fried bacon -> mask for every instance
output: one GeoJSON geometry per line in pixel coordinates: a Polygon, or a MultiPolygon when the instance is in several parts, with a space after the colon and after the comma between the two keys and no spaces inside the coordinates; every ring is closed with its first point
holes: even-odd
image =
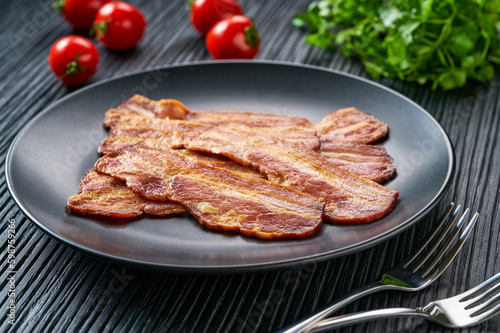
{"type": "MultiPolygon", "coordinates": [[[[112,152],[122,148],[142,141],[148,138],[162,138],[168,140],[172,140],[178,137],[181,133],[200,130],[209,126],[206,125],[179,120],[151,118],[135,113],[132,114],[122,115],[118,118],[109,132],[107,137],[102,142],[98,149],[99,153],[104,154],[112,152]]],[[[120,114],[122,110],[116,110],[116,112],[112,109],[105,114],[120,114]]]]}
{"type": "Polygon", "coordinates": [[[319,198],[325,202],[324,217],[327,221],[335,223],[367,223],[378,219],[389,213],[394,206],[399,193],[382,186],[368,179],[361,177],[337,167],[316,152],[303,145],[286,142],[257,134],[247,127],[234,125],[215,127],[200,133],[185,133],[180,140],[177,146],[195,150],[219,154],[230,158],[241,164],[250,166],[258,170],[269,178],[292,188],[319,198]]]}
{"type": "Polygon", "coordinates": [[[312,124],[306,118],[282,115],[224,110],[220,111],[192,111],[177,100],[151,100],[143,96],[137,95],[124,102],[118,108],[107,110],[103,124],[111,130],[99,148],[99,152],[105,154],[83,178],[77,194],[68,198],[68,209],[74,213],[122,217],[136,217],[142,214],[165,215],[190,211],[202,224],[211,229],[235,231],[245,235],[267,238],[296,238],[311,235],[319,228],[322,219],[335,223],[367,223],[378,219],[389,213],[395,205],[399,193],[375,183],[389,180],[395,173],[393,161],[384,148],[366,144],[377,141],[388,134],[388,125],[355,108],[346,108],[330,113],[319,124],[312,124]]]}
{"type": "MultiPolygon", "coordinates": [[[[128,100],[121,103],[117,108],[130,110],[148,117],[153,118],[185,119],[191,111],[181,102],[173,99],[163,99],[159,101],[151,100],[141,95],[134,95],[128,100]]],[[[105,124],[108,120],[105,117],[105,124]]]]}
{"type": "Polygon", "coordinates": [[[309,195],[298,192],[287,187],[254,177],[249,177],[213,166],[189,155],[183,150],[174,150],[169,147],[170,142],[159,139],[149,139],[142,142],[101,157],[95,165],[96,170],[125,181],[130,190],[150,200],[171,200],[182,204],[198,219],[201,224],[211,229],[236,231],[244,235],[262,238],[290,238],[305,237],[312,234],[320,227],[323,205],[319,200],[309,195]]]}
{"type": "Polygon", "coordinates": [[[118,218],[133,218],[141,215],[144,213],[161,216],[186,212],[184,208],[178,204],[170,201],[160,201],[148,200],[134,193],[126,186],[125,182],[105,174],[90,169],[82,179],[77,194],[70,196],[67,200],[67,206],[70,212],[86,215],[97,215],[118,218]]]}
{"type": "Polygon", "coordinates": [[[165,99],[158,101],[151,100],[141,95],[135,95],[123,103],[116,109],[112,109],[106,112],[104,123],[106,127],[112,128],[123,119],[123,115],[139,114],[151,118],[166,118],[187,120],[205,124],[214,125],[239,124],[251,127],[281,127],[300,126],[301,130],[316,130],[321,142],[341,142],[370,143],[378,140],[386,136],[388,132],[388,125],[370,115],[353,107],[341,109],[330,113],[319,124],[312,124],[306,118],[283,115],[223,110],[219,111],[191,111],[179,101],[171,99],[165,99]]]}
{"type": "MultiPolygon", "coordinates": [[[[157,118],[152,118],[126,109],[111,109],[106,112],[106,125],[110,125],[111,129],[107,137],[102,143],[99,148],[99,152],[103,154],[111,152],[129,145],[134,144],[149,138],[167,138],[173,140],[183,133],[188,132],[197,132],[213,125],[203,123],[199,123],[195,121],[157,118]]],[[[306,127],[292,126],[277,126],[275,127],[259,127],[259,132],[264,135],[272,136],[286,141],[295,142],[299,142],[308,146],[313,149],[318,149],[320,145],[315,129],[306,127]]]]}
{"type": "MultiPolygon", "coordinates": [[[[103,173],[90,169],[82,179],[79,188],[78,193],[68,198],[67,205],[69,211],[85,215],[98,215],[119,218],[132,218],[140,216],[144,213],[152,215],[162,216],[187,212],[181,205],[168,201],[148,200],[136,194],[126,187],[125,182],[103,173]]],[[[186,150],[182,152],[188,157],[200,160],[210,164],[215,167],[226,169],[248,177],[265,178],[262,174],[248,167],[243,166],[229,159],[220,156],[204,154],[198,152],[186,150]]]]}
{"type": "MultiPolygon", "coordinates": [[[[293,126],[312,125],[306,118],[279,114],[272,114],[249,112],[225,110],[201,111],[192,111],[179,101],[171,99],[163,99],[159,101],[152,100],[140,95],[134,95],[128,100],[119,105],[118,109],[127,109],[152,118],[166,118],[187,120],[191,120],[200,123],[215,125],[219,125],[231,123],[243,124],[247,126],[263,127],[284,126],[293,126]]],[[[105,120],[105,126],[110,126],[113,122],[111,114],[105,120]]]]}
{"type": "Polygon", "coordinates": [[[338,110],[329,114],[319,123],[313,126],[318,132],[321,142],[341,142],[370,143],[376,141],[386,136],[388,132],[388,125],[376,119],[371,115],[352,107],[338,110]]]}
{"type": "Polygon", "coordinates": [[[357,175],[365,177],[378,183],[382,183],[388,180],[394,176],[396,169],[393,163],[393,159],[388,155],[386,149],[380,146],[361,144],[346,142],[323,142],[318,152],[325,158],[333,164],[341,168],[357,175]]]}
{"type": "MultiPolygon", "coordinates": [[[[289,127],[263,127],[258,129],[259,134],[273,136],[286,141],[302,143],[315,150],[319,148],[319,152],[334,164],[355,174],[366,177],[380,183],[391,178],[395,171],[391,158],[386,153],[384,148],[346,142],[324,142],[321,146],[313,128],[309,126],[293,126],[289,127]]],[[[142,141],[148,138],[169,138],[173,141],[183,133],[201,131],[209,127],[208,125],[187,121],[155,118],[151,118],[126,109],[111,109],[106,112],[107,119],[113,119],[112,128],[98,149],[101,154],[106,154],[142,141]]]]}

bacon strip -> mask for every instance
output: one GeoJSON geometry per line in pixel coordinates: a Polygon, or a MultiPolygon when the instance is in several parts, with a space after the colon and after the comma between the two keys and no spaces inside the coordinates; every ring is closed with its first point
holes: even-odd
{"type": "MultiPolygon", "coordinates": [[[[162,118],[181,119],[185,119],[191,111],[181,102],[173,99],[163,99],[159,101],[151,100],[141,95],[134,95],[128,100],[121,103],[118,107],[119,108],[127,109],[151,118],[162,118]]],[[[105,123],[108,121],[105,117],[105,123]]]]}
{"type": "Polygon", "coordinates": [[[125,181],[131,190],[150,200],[170,200],[181,203],[198,219],[201,224],[211,229],[237,231],[244,235],[262,238],[292,238],[305,237],[312,234],[320,227],[323,205],[320,201],[313,197],[265,180],[253,177],[248,177],[226,170],[214,167],[202,161],[189,157],[181,150],[173,150],[169,148],[169,143],[159,139],[150,139],[101,157],[95,165],[96,170],[125,181]]]}
{"type": "Polygon", "coordinates": [[[355,108],[351,107],[338,110],[329,114],[319,123],[313,126],[318,132],[321,142],[343,142],[366,143],[371,143],[380,139],[386,136],[388,132],[388,125],[376,119],[372,115],[363,112],[355,108]]]}
{"type": "Polygon", "coordinates": [[[337,167],[316,152],[303,145],[290,143],[259,135],[248,128],[243,126],[238,127],[234,126],[216,127],[200,133],[187,133],[182,136],[178,145],[189,149],[220,154],[230,158],[241,164],[250,166],[257,169],[272,179],[290,187],[317,197],[325,202],[324,217],[327,221],[335,223],[367,223],[378,219],[388,214],[396,203],[399,192],[391,190],[365,178],[356,175],[337,167]]]}
{"type": "MultiPolygon", "coordinates": [[[[195,111],[190,110],[179,101],[171,99],[163,99],[159,101],[152,100],[140,95],[134,95],[128,100],[122,103],[118,108],[122,108],[130,110],[152,118],[165,118],[191,120],[201,123],[214,125],[218,125],[230,123],[235,123],[258,127],[283,126],[294,126],[311,125],[310,121],[303,117],[297,117],[279,114],[272,114],[249,112],[225,110],[195,111]]],[[[105,124],[112,124],[112,119],[105,119],[105,124]]]]}
{"type": "Polygon", "coordinates": [[[125,113],[129,114],[133,113],[152,118],[165,118],[189,120],[212,125],[238,124],[253,127],[276,127],[299,126],[303,129],[307,128],[316,130],[322,142],[337,142],[372,143],[386,136],[388,132],[388,125],[370,115],[353,107],[341,109],[330,113],[319,123],[314,125],[305,118],[283,115],[223,110],[219,111],[191,111],[179,101],[171,99],[165,99],[158,101],[151,100],[141,95],[136,95],[123,103],[113,112],[107,111],[104,122],[104,126],[112,128],[121,117],[116,110],[121,110],[125,113]]]}
{"type": "Polygon", "coordinates": [[[396,169],[393,163],[393,159],[388,155],[386,149],[383,147],[372,145],[360,144],[345,142],[323,142],[318,152],[331,163],[341,168],[357,175],[365,177],[378,183],[382,183],[388,180],[394,176],[396,169]]]}
{"type": "MultiPolygon", "coordinates": [[[[111,129],[107,137],[102,143],[99,148],[100,154],[105,154],[142,141],[148,138],[168,138],[172,140],[176,139],[183,133],[203,130],[211,126],[193,121],[153,118],[122,108],[123,109],[111,109],[106,112],[107,125],[111,125],[111,129]]],[[[313,149],[318,149],[320,145],[315,129],[311,128],[295,126],[278,126],[274,127],[260,127],[259,132],[264,135],[268,135],[279,138],[286,141],[303,143],[313,149]]]]}
{"type": "Polygon", "coordinates": [[[86,215],[97,215],[118,218],[133,218],[141,215],[144,213],[161,216],[186,212],[184,208],[178,204],[170,201],[156,201],[144,199],[131,191],[124,182],[108,175],[90,169],[82,179],[79,187],[78,194],[70,196],[67,200],[67,206],[70,212],[86,215]]]}
{"type": "MultiPolygon", "coordinates": [[[[82,179],[79,188],[78,193],[68,198],[67,205],[69,211],[85,215],[97,215],[118,218],[133,218],[142,215],[143,213],[160,216],[182,213],[187,211],[181,205],[168,201],[149,200],[144,198],[128,189],[125,182],[103,173],[90,169],[82,179]]],[[[247,177],[264,178],[259,172],[218,155],[208,155],[193,151],[183,150],[186,157],[203,161],[215,167],[226,169],[247,177]]]]}
{"type": "Polygon", "coordinates": [[[98,148],[99,153],[104,154],[110,153],[122,148],[142,141],[149,138],[160,138],[173,140],[185,132],[201,130],[208,127],[207,125],[179,120],[164,119],[156,118],[151,118],[135,113],[130,113],[124,109],[111,109],[106,112],[106,115],[111,114],[113,118],[113,125],[107,136],[98,148]]]}

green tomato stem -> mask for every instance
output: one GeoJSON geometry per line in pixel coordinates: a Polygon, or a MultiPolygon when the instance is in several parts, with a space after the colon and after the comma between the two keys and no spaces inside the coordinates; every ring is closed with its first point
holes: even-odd
{"type": "Polygon", "coordinates": [[[94,36],[94,35],[98,38],[102,38],[106,33],[108,31],[109,25],[112,21],[110,18],[109,20],[100,22],[94,21],[89,32],[90,36],[94,36]]]}
{"type": "Polygon", "coordinates": [[[52,9],[60,14],[62,14],[64,10],[65,6],[65,0],[60,0],[53,3],[52,4],[52,9]]]}
{"type": "Polygon", "coordinates": [[[59,79],[63,79],[65,77],[75,75],[80,72],[84,71],[85,72],[90,73],[90,71],[86,68],[77,64],[83,50],[78,52],[74,59],[70,62],[66,64],[66,70],[64,74],[60,76],[59,75],[59,79]]]}
{"type": "Polygon", "coordinates": [[[245,38],[246,44],[253,47],[257,47],[259,43],[260,39],[260,37],[255,26],[253,22],[252,23],[252,24],[244,29],[245,34],[245,38]]]}

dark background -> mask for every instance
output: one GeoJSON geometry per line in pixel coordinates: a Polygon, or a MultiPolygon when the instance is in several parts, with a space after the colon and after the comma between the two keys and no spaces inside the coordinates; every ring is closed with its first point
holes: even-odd
{"type": "MultiPolygon", "coordinates": [[[[311,312],[351,289],[380,278],[382,273],[399,262],[424,236],[450,200],[463,203],[480,212],[482,217],[471,238],[457,258],[437,282],[425,290],[413,293],[385,292],[370,296],[347,307],[346,311],[399,306],[412,307],[464,291],[500,271],[498,264],[499,209],[500,153],[496,146],[500,141],[500,79],[498,74],[490,84],[473,83],[452,92],[431,91],[430,87],[387,79],[378,82],[409,97],[432,114],[448,133],[456,150],[457,167],[453,184],[444,199],[428,217],[398,236],[367,250],[333,260],[275,271],[230,275],[196,275],[150,272],[106,263],[86,256],[55,241],[29,222],[16,206],[7,189],[3,168],[8,147],[18,131],[40,111],[78,88],[67,88],[53,77],[47,65],[48,52],[53,42],[66,35],[75,33],[60,17],[50,10],[52,0],[32,1],[5,1],[0,1],[0,221],[1,228],[0,283],[0,331],[31,332],[267,332],[276,330],[311,312]],[[16,325],[8,325],[8,275],[7,228],[13,218],[16,225],[16,325]]],[[[189,25],[188,13],[184,1],[145,1],[131,1],[144,12],[148,19],[148,31],[139,46],[127,52],[112,52],[98,45],[101,56],[99,69],[90,83],[143,69],[210,59],[202,39],[189,25]]],[[[257,59],[276,60],[321,66],[367,77],[359,62],[334,51],[326,52],[304,43],[305,33],[291,25],[293,15],[304,10],[310,0],[290,1],[241,0],[245,13],[254,19],[262,38],[262,48],[257,59]]],[[[376,321],[343,329],[347,332],[447,332],[452,331],[419,319],[394,319],[376,321]]],[[[500,320],[495,319],[463,332],[500,332],[500,320]]]]}

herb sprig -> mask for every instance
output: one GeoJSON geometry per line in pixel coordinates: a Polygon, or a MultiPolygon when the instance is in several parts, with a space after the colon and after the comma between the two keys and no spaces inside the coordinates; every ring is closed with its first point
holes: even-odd
{"type": "Polygon", "coordinates": [[[495,70],[494,66],[500,64],[500,0],[319,0],[311,3],[303,14],[296,15],[293,22],[297,27],[309,27],[310,34],[305,38],[307,42],[325,49],[339,47],[346,56],[358,56],[369,74],[376,79],[382,76],[420,83],[432,82],[432,88],[452,89],[462,86],[469,80],[489,81],[493,79],[495,70]]]}

